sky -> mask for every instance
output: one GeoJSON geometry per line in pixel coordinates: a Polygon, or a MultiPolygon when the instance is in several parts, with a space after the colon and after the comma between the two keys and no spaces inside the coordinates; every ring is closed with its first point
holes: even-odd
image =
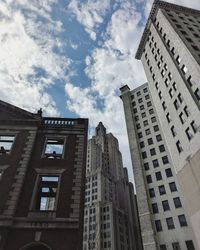
{"type": "MultiPolygon", "coordinates": [[[[42,107],[44,116],[80,117],[89,119],[89,138],[94,134],[94,129],[101,120],[109,132],[113,133],[118,139],[123,158],[124,166],[128,168],[131,181],[133,177],[124,114],[119,88],[126,84],[132,89],[146,82],[146,78],[140,61],[135,59],[135,55],[153,0],[147,0],[18,0],[0,0],[0,99],[32,112],[36,112],[42,107]]],[[[170,0],[170,2],[189,7],[200,9],[200,0],[170,0]]]]}

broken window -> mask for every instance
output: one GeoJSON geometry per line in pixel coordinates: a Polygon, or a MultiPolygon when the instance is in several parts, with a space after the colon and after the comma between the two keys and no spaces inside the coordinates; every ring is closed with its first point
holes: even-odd
{"type": "Polygon", "coordinates": [[[37,195],[36,200],[36,209],[42,211],[52,211],[56,209],[56,202],[58,183],[59,177],[57,176],[40,176],[39,178],[39,182],[37,195]]]}
{"type": "Polygon", "coordinates": [[[64,149],[64,139],[62,138],[60,139],[47,139],[46,146],[45,145],[45,150],[44,154],[46,158],[51,158],[58,159],[62,158],[63,153],[64,149]]]}
{"type": "Polygon", "coordinates": [[[6,154],[10,153],[15,137],[16,136],[10,135],[0,135],[0,155],[5,154],[6,154]]]}

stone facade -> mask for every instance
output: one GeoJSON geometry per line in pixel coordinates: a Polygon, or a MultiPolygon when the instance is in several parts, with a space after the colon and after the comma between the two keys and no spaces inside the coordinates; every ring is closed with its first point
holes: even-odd
{"type": "Polygon", "coordinates": [[[63,250],[67,248],[76,250],[82,248],[83,207],[84,197],[85,164],[86,160],[87,136],[87,129],[88,123],[87,119],[47,118],[49,117],[43,117],[40,111],[36,115],[0,101],[0,110],[1,114],[0,119],[0,184],[0,249],[4,250],[35,249],[55,249],[63,250]]]}

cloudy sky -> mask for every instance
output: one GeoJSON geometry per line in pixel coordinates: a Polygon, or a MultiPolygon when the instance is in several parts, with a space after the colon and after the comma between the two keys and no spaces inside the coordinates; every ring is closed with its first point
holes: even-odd
{"type": "MultiPolygon", "coordinates": [[[[145,75],[140,62],[134,59],[135,53],[153,0],[14,0],[0,0],[0,99],[35,113],[41,107],[46,115],[52,116],[75,117],[88,117],[90,124],[90,137],[93,133],[94,128],[101,120],[107,128],[108,132],[112,132],[119,140],[120,148],[123,155],[124,166],[128,167],[131,180],[132,174],[126,130],[122,103],[119,97],[119,88],[126,83],[132,88],[138,86],[146,81],[145,75]]],[[[169,0],[174,3],[200,9],[200,0],[169,0]]]]}

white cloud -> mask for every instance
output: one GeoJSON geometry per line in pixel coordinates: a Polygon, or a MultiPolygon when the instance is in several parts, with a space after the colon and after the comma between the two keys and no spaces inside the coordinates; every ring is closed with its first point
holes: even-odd
{"type": "Polygon", "coordinates": [[[58,79],[65,78],[65,71],[68,67],[70,63],[70,60],[55,53],[54,52],[54,47],[62,47],[62,43],[60,43],[59,39],[54,39],[54,34],[59,33],[62,29],[62,23],[53,20],[50,15],[51,5],[56,1],[32,1],[20,0],[16,1],[8,0],[0,5],[0,62],[0,98],[13,104],[35,112],[41,106],[48,115],[59,115],[52,97],[47,94],[46,89],[58,79]],[[43,23],[37,19],[38,15],[39,15],[46,19],[47,23],[43,22],[43,23]],[[44,74],[39,76],[38,71],[42,71],[44,74]]]}
{"type": "Polygon", "coordinates": [[[68,10],[75,15],[76,19],[80,23],[84,26],[86,32],[89,33],[90,37],[92,40],[96,40],[96,33],[95,31],[103,21],[103,18],[105,14],[109,9],[110,5],[110,0],[100,0],[92,1],[94,0],[89,0],[85,3],[81,3],[81,1],[75,0],[71,0],[68,6],[68,10]]]}

